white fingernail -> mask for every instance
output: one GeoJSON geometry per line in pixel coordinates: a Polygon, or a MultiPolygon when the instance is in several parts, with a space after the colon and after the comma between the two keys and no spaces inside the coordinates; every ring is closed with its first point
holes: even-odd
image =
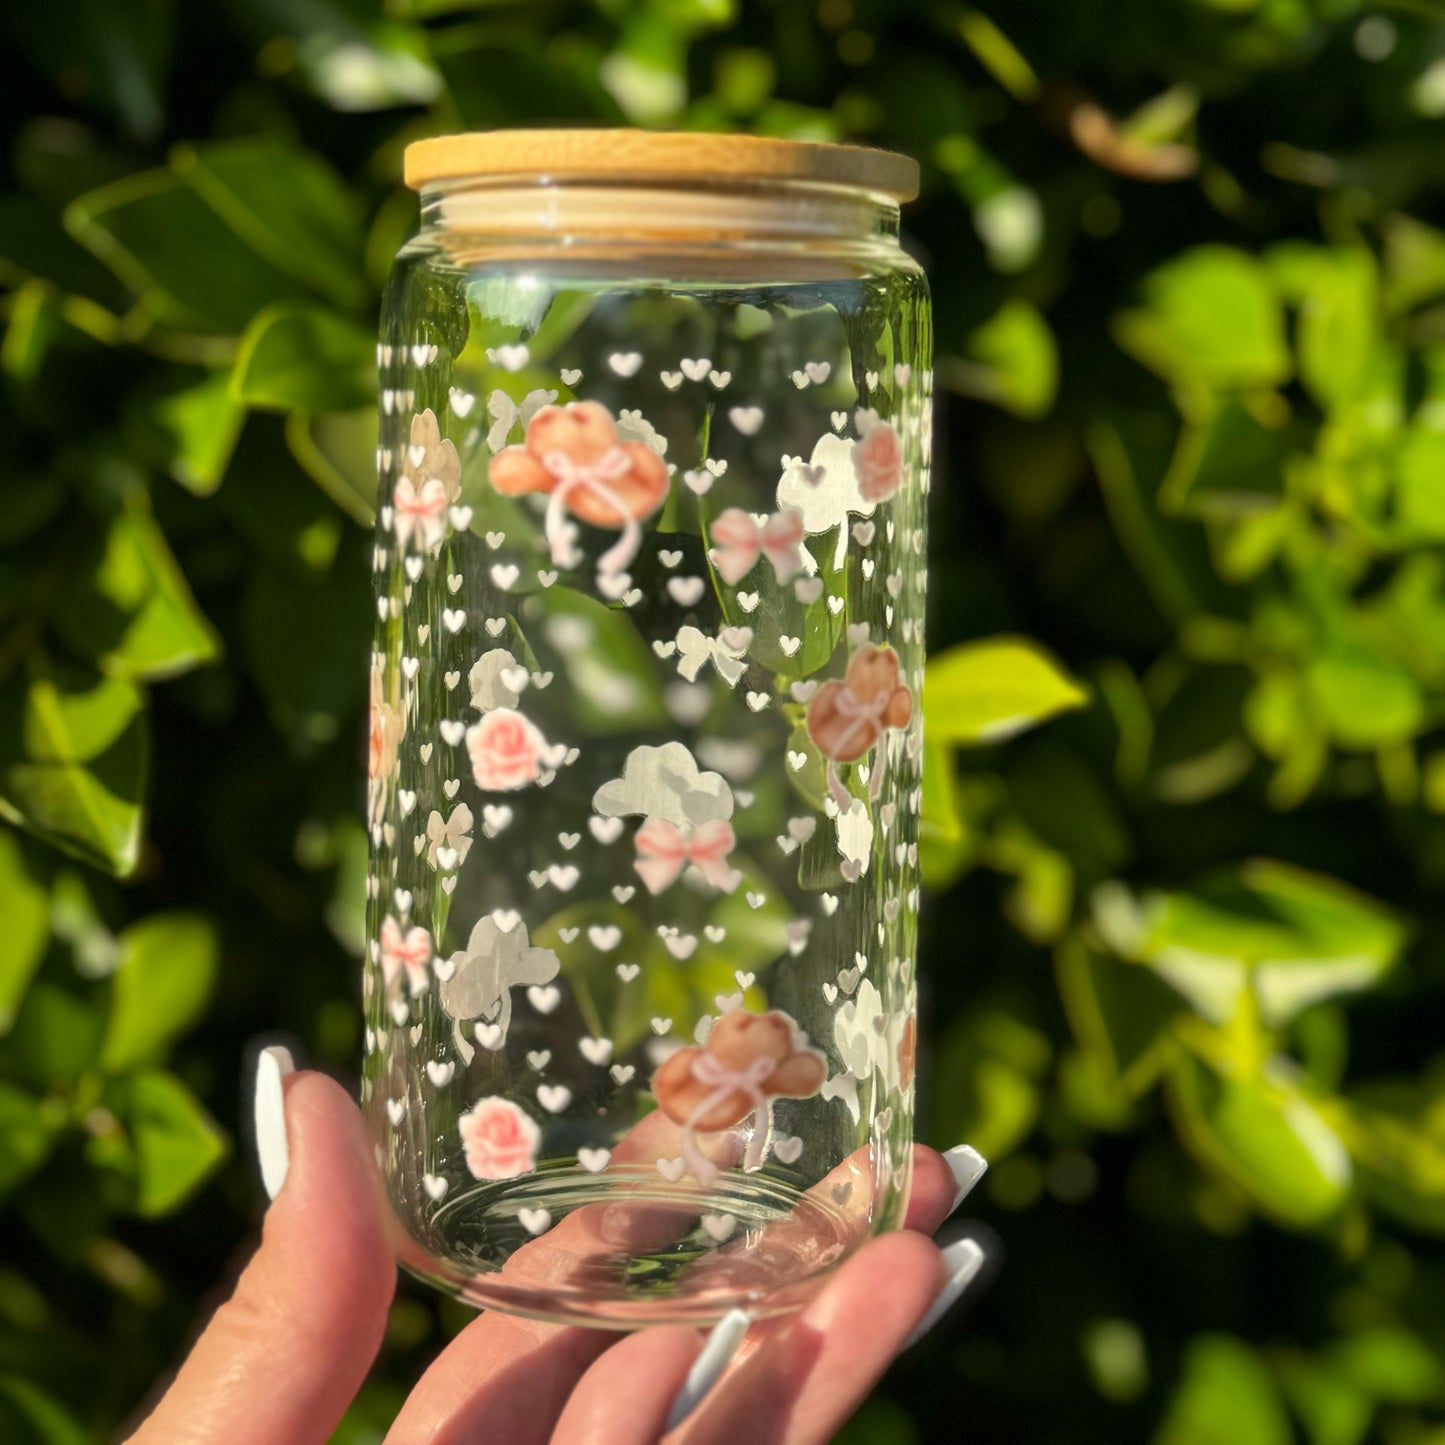
{"type": "Polygon", "coordinates": [[[950,1278],[930,1307],[901,1347],[906,1350],[923,1338],[956,1301],[978,1272],[985,1258],[983,1250],[974,1240],[966,1238],[954,1242],[941,1251],[950,1278]]]}
{"type": "Polygon", "coordinates": [[[280,1045],[263,1049],[258,1057],[255,1092],[255,1120],[256,1144],[263,1182],[269,1197],[274,1200],[285,1182],[290,1162],[284,1110],[283,1083],[285,1076],[294,1071],[294,1062],[288,1050],[280,1045]]]}
{"type": "Polygon", "coordinates": [[[969,1145],[963,1144],[945,1151],[942,1156],[953,1175],[956,1183],[956,1192],[948,1212],[950,1216],[979,1181],[988,1168],[987,1160],[969,1145]]]}
{"type": "Polygon", "coordinates": [[[665,1432],[674,1429],[693,1411],[724,1371],[736,1352],[752,1320],[747,1312],[735,1309],[724,1316],[713,1329],[674,1400],[665,1427],[665,1432]]]}

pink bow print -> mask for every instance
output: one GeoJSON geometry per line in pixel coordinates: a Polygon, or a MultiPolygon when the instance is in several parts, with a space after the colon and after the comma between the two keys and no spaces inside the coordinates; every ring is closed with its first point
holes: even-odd
{"type": "Polygon", "coordinates": [[[712,526],[711,539],[713,544],[710,556],[719,573],[728,585],[734,586],[753,569],[760,555],[766,556],[773,566],[779,584],[785,583],[802,570],[804,565],[799,550],[805,533],[802,515],[796,508],[786,508],[770,517],[761,526],[749,513],[737,508],[728,508],[718,515],[712,526]]]}
{"type": "Polygon", "coordinates": [[[410,993],[415,996],[425,992],[428,986],[427,966],[432,956],[432,942],[428,930],[419,926],[413,927],[403,935],[395,919],[388,915],[383,922],[381,930],[381,964],[386,985],[390,987],[404,968],[408,979],[410,993]]]}
{"type": "Polygon", "coordinates": [[[428,479],[418,490],[409,476],[403,476],[397,483],[393,496],[394,526],[399,547],[405,548],[414,531],[419,535],[424,550],[437,546],[444,536],[447,505],[445,486],[439,478],[428,479]]]}
{"type": "Polygon", "coordinates": [[[727,865],[727,857],[737,842],[731,825],[725,819],[708,822],[687,833],[664,819],[652,818],[645,823],[634,838],[637,854],[634,867],[651,894],[657,895],[675,881],[687,863],[692,863],[709,883],[727,892],[734,890],[743,875],[727,865]]]}

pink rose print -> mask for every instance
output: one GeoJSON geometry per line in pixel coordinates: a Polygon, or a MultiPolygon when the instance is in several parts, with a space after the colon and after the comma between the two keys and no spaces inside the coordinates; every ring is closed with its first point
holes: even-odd
{"type": "Polygon", "coordinates": [[[467,1166],[473,1177],[483,1180],[501,1180],[513,1178],[533,1170],[542,1135],[536,1123],[516,1104],[500,1096],[491,1096],[481,1100],[459,1118],[459,1132],[465,1148],[467,1166]]]}
{"type": "Polygon", "coordinates": [[[652,895],[659,894],[676,880],[687,863],[693,864],[708,882],[728,893],[735,889],[742,875],[727,865],[727,858],[736,843],[733,829],[726,820],[712,820],[686,832],[663,818],[650,818],[639,830],[635,838],[637,854],[635,869],[652,895]]]}
{"type": "Polygon", "coordinates": [[[875,503],[886,501],[896,493],[902,479],[902,455],[900,438],[892,425],[880,422],[873,425],[853,449],[852,458],[858,481],[859,493],[866,502],[875,503]]]}
{"type": "Polygon", "coordinates": [[[660,456],[642,441],[622,441],[610,412],[600,403],[587,401],[541,407],[527,425],[525,443],[504,448],[491,458],[489,476],[497,491],[509,496],[537,492],[549,494],[544,528],[556,566],[575,565],[565,510],[596,527],[622,530],[621,539],[598,560],[600,572],[620,572],[635,557],[642,538],[638,522],[654,513],[669,493],[669,476],[660,456]]]}
{"type": "MultiPolygon", "coordinates": [[[[898,658],[892,648],[865,644],[852,655],[844,679],[824,682],[807,707],[806,724],[810,737],[828,761],[827,781],[834,798],[846,812],[853,799],[836,774],[836,763],[858,761],[873,748],[888,728],[906,728],[913,714],[912,692],[901,683],[898,658]]],[[[882,756],[870,776],[870,791],[876,796],[883,776],[882,756]]]]}
{"type": "Polygon", "coordinates": [[[467,730],[465,740],[477,786],[488,791],[508,791],[521,788],[538,779],[544,766],[555,766],[559,749],[551,747],[536,726],[522,714],[509,708],[496,708],[467,730]]]}
{"type": "Polygon", "coordinates": [[[675,1051],[654,1073],[651,1089],[664,1115],[682,1126],[681,1152],[689,1170],[705,1188],[714,1184],[719,1168],[702,1154],[695,1139],[696,1131],[712,1132],[728,1128],[753,1115],[754,1128],[743,1167],[758,1168],[769,1131],[771,1100],[775,1097],[805,1098],[817,1094],[827,1075],[825,1056],[811,1047],[790,1016],[780,1010],[757,1014],[737,1007],[723,1014],[712,1028],[704,1047],[688,1046],[675,1051]]]}
{"type": "Polygon", "coordinates": [[[416,996],[425,992],[428,986],[428,965],[433,955],[432,940],[427,929],[415,926],[403,933],[396,920],[390,914],[382,922],[380,945],[380,960],[386,987],[390,988],[402,972],[406,974],[411,995],[416,996]]]}

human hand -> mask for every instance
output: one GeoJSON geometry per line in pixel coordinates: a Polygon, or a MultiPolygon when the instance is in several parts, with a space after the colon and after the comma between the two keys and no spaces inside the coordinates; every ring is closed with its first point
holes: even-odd
{"type": "MultiPolygon", "coordinates": [[[[689,1326],[659,1326],[624,1335],[484,1312],[444,1349],[419,1381],[387,1435],[388,1445],[454,1445],[488,1438],[510,1445],[641,1445],[662,1439],[686,1445],[747,1439],[760,1445],[824,1445],[866,1396],[898,1351],[956,1299],[983,1262],[979,1249],[966,1239],[942,1252],[928,1239],[982,1174],[984,1161],[965,1147],[943,1156],[918,1146],[906,1228],[871,1240],[855,1252],[800,1311],[754,1322],[737,1312],[718,1325],[707,1342],[689,1326]]],[[[292,1073],[283,1050],[267,1050],[258,1069],[257,1132],[264,1181],[272,1196],[259,1249],[130,1444],[323,1445],[362,1383],[382,1339],[396,1274],[383,1223],[384,1209],[360,1114],[340,1086],[316,1072],[292,1073]]]]}

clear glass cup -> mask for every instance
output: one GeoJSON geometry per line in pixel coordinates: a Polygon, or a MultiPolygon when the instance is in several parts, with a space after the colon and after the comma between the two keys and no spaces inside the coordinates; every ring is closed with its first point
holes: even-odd
{"type": "Polygon", "coordinates": [[[509,153],[506,167],[421,180],[422,229],[400,252],[384,304],[368,801],[372,845],[362,1096],[395,1215],[398,1256],[408,1269],[467,1301],[542,1318],[617,1327],[795,1308],[864,1238],[902,1223],[910,1169],[924,602],[931,390],[931,321],[925,277],[898,244],[899,191],[837,179],[840,148],[796,146],[790,175],[771,174],[781,144],[734,138],[732,171],[648,158],[592,156],[562,174],[509,153]]]}

